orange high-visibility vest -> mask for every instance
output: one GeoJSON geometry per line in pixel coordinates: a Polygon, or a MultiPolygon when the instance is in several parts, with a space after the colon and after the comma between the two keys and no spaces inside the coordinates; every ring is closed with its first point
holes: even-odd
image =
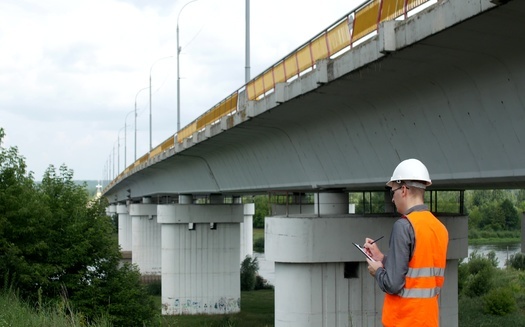
{"type": "Polygon", "coordinates": [[[429,211],[411,212],[406,216],[413,227],[415,234],[415,246],[412,257],[409,263],[404,288],[396,295],[386,294],[383,308],[382,319],[383,325],[388,327],[393,326],[399,327],[408,326],[439,326],[439,318],[438,297],[444,282],[444,275],[446,264],[446,258],[448,242],[448,232],[443,224],[429,211]]]}

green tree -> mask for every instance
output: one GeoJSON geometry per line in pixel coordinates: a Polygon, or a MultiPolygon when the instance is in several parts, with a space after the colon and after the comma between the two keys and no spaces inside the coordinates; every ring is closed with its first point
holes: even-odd
{"type": "Polygon", "coordinates": [[[509,199],[504,199],[500,204],[500,211],[501,211],[504,218],[505,224],[505,229],[510,230],[517,229],[520,224],[520,218],[517,209],[509,199]]]}
{"type": "MultiPolygon", "coordinates": [[[[16,147],[6,149],[0,147],[0,287],[15,287],[21,296],[29,301],[46,300],[53,300],[61,296],[68,296],[75,310],[79,310],[91,318],[110,315],[110,319],[120,326],[141,326],[155,315],[153,302],[139,282],[138,272],[135,267],[125,266],[119,269],[120,253],[110,218],[104,213],[108,203],[104,198],[90,201],[85,186],[73,183],[73,172],[65,166],[60,167],[58,174],[52,165],[46,170],[42,182],[36,186],[31,173],[27,172],[24,158],[18,154],[16,147]]],[[[0,128],[0,145],[4,134],[0,128]]]]}
{"type": "Polygon", "coordinates": [[[253,219],[253,227],[258,228],[264,228],[265,220],[264,222],[265,217],[269,216],[270,214],[269,206],[268,201],[268,196],[264,195],[256,195],[258,196],[254,196],[255,212],[253,219]]]}
{"type": "Polygon", "coordinates": [[[482,219],[480,223],[480,227],[484,229],[494,230],[496,231],[504,229],[505,225],[505,218],[502,211],[501,212],[500,207],[497,202],[493,201],[482,206],[481,207],[482,219]]]}
{"type": "Polygon", "coordinates": [[[252,291],[255,289],[256,281],[256,276],[259,268],[259,264],[256,257],[245,256],[247,257],[242,261],[241,266],[240,272],[241,282],[241,291],[252,291]]]}

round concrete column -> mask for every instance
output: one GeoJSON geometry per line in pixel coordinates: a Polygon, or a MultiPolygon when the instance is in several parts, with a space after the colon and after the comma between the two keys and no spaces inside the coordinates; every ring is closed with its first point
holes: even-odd
{"type": "Polygon", "coordinates": [[[191,195],[179,195],[178,199],[178,203],[181,204],[192,204],[193,200],[193,196],[191,195]]]}
{"type": "Polygon", "coordinates": [[[323,215],[328,214],[344,214],[348,213],[349,207],[348,193],[338,192],[320,192],[314,195],[314,213],[323,215]]]}
{"type": "Polygon", "coordinates": [[[152,204],[150,198],[143,198],[143,204],[131,204],[129,210],[132,221],[132,254],[133,252],[132,262],[138,266],[142,275],[147,275],[160,276],[161,272],[161,227],[157,222],[157,204],[152,204]]]}
{"type": "Polygon", "coordinates": [[[248,256],[253,257],[253,216],[255,213],[255,203],[248,203],[243,205],[244,215],[244,219],[243,224],[242,222],[240,226],[241,232],[241,262],[248,256]]]}

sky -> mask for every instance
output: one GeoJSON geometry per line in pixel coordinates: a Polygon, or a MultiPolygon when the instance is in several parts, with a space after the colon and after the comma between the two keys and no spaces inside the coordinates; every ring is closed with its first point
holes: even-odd
{"type": "MultiPolygon", "coordinates": [[[[73,171],[75,180],[107,180],[109,170],[120,171],[148,152],[150,143],[149,114],[149,85],[151,77],[151,112],[152,122],[151,141],[153,148],[175,134],[177,125],[177,24],[179,28],[180,102],[181,127],[185,126],[245,84],[245,19],[246,15],[245,0],[119,0],[1,0],[0,5],[0,126],[6,134],[1,146],[18,148],[35,180],[41,180],[46,169],[52,164],[57,170],[63,164],[73,171]],[[135,107],[137,111],[136,127],[134,117],[135,107]]],[[[250,0],[250,77],[254,77],[364,2],[364,0],[250,0]]]]}

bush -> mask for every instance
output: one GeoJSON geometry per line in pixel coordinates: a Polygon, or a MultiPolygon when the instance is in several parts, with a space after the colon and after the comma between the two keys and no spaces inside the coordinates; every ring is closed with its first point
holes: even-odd
{"type": "Polygon", "coordinates": [[[253,244],[253,250],[256,252],[260,253],[264,253],[264,250],[265,242],[264,238],[259,238],[255,240],[253,244]]]}
{"type": "Polygon", "coordinates": [[[525,254],[523,253],[517,253],[513,255],[512,254],[509,260],[507,262],[507,266],[519,270],[525,270],[525,254]]]}
{"type": "Polygon", "coordinates": [[[468,238],[471,239],[476,239],[480,238],[480,232],[476,229],[469,229],[468,234],[468,238]]]}
{"type": "Polygon", "coordinates": [[[496,288],[498,289],[493,289],[489,292],[483,297],[483,311],[488,314],[497,315],[502,316],[515,311],[517,307],[516,301],[513,294],[511,290],[507,288],[496,288]]]}
{"type": "Polygon", "coordinates": [[[468,263],[461,263],[458,270],[458,288],[461,294],[463,294],[469,297],[477,297],[485,294],[492,288],[493,282],[493,276],[495,275],[497,264],[497,259],[495,259],[495,255],[489,255],[486,257],[475,252],[470,255],[468,263]]]}
{"type": "Polygon", "coordinates": [[[147,293],[150,295],[156,296],[160,296],[162,292],[162,285],[161,281],[157,280],[158,281],[153,281],[148,283],[144,286],[146,286],[147,293]]]}
{"type": "Polygon", "coordinates": [[[252,291],[255,289],[256,281],[256,277],[259,267],[257,258],[253,258],[249,256],[245,256],[247,257],[242,261],[241,266],[240,276],[241,280],[241,291],[252,291]]]}
{"type": "Polygon", "coordinates": [[[469,297],[474,297],[481,296],[488,292],[492,287],[492,281],[494,270],[489,268],[486,268],[473,275],[468,276],[467,280],[464,285],[463,290],[465,295],[469,297]]]}
{"type": "Polygon", "coordinates": [[[273,289],[273,287],[272,285],[268,283],[268,281],[261,276],[257,274],[256,277],[255,290],[269,289],[273,289]]]}

